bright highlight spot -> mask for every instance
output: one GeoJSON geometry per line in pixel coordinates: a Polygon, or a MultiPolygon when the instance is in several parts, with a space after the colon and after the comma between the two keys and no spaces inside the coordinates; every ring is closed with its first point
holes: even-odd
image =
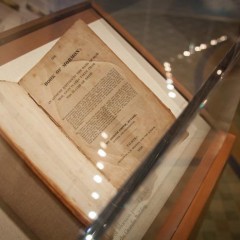
{"type": "Polygon", "coordinates": [[[200,105],[200,109],[204,108],[207,102],[207,99],[205,99],[200,105]]]}
{"type": "Polygon", "coordinates": [[[96,167],[97,165],[97,169],[98,168],[101,170],[105,169],[104,168],[104,164],[101,162],[97,162],[96,167]]]}
{"type": "Polygon", "coordinates": [[[174,89],[174,86],[171,84],[167,84],[167,89],[172,90],[174,89]]]}
{"type": "Polygon", "coordinates": [[[207,48],[207,45],[205,44],[200,44],[200,49],[202,50],[207,48]]]}
{"type": "Polygon", "coordinates": [[[168,96],[171,98],[176,98],[176,93],[175,93],[171,91],[168,93],[168,96]]]}
{"type": "Polygon", "coordinates": [[[216,45],[217,44],[217,40],[214,39],[210,41],[211,46],[212,45],[216,45]]]}
{"type": "Polygon", "coordinates": [[[222,43],[222,41],[226,41],[227,40],[227,36],[225,35],[221,36],[219,39],[222,43]]]}
{"type": "Polygon", "coordinates": [[[100,195],[96,192],[92,192],[91,197],[96,200],[100,198],[100,195]]]}
{"type": "Polygon", "coordinates": [[[88,234],[85,238],[85,240],[93,240],[93,238],[91,234],[88,234]]]}
{"type": "Polygon", "coordinates": [[[166,77],[168,78],[172,78],[172,73],[168,72],[166,72],[166,77]]]}
{"type": "Polygon", "coordinates": [[[101,183],[102,181],[102,177],[98,175],[95,175],[93,178],[93,180],[97,183],[101,183]]]}
{"type": "Polygon", "coordinates": [[[184,51],[183,54],[185,56],[190,56],[190,52],[188,51],[184,51]]]}
{"type": "Polygon", "coordinates": [[[165,67],[165,71],[167,72],[171,72],[171,67],[169,66],[167,67],[165,67]]]}
{"type": "Polygon", "coordinates": [[[107,144],[104,142],[100,142],[100,146],[105,149],[107,148],[107,144]]]}
{"type": "Polygon", "coordinates": [[[172,84],[173,82],[173,80],[169,78],[167,79],[166,80],[167,85],[168,84],[172,84]]]}
{"type": "Polygon", "coordinates": [[[98,151],[98,155],[101,157],[106,157],[107,154],[106,153],[103,149],[99,149],[98,151]]]}
{"type": "Polygon", "coordinates": [[[163,66],[164,64],[164,67],[170,67],[170,63],[166,62],[164,62],[163,66]]]}
{"type": "Polygon", "coordinates": [[[222,70],[218,69],[220,70],[217,70],[217,74],[220,75],[222,74],[222,70]]]}
{"type": "Polygon", "coordinates": [[[107,139],[108,138],[108,134],[106,132],[102,132],[101,135],[104,139],[107,139]]]}
{"type": "Polygon", "coordinates": [[[198,46],[196,46],[195,49],[196,53],[198,51],[201,51],[201,48],[198,46]]]}
{"type": "MultiPolygon", "coordinates": [[[[89,218],[92,219],[96,219],[97,217],[97,213],[93,211],[90,211],[88,214],[89,218]]],[[[90,233],[89,235],[91,236],[90,233]]]]}

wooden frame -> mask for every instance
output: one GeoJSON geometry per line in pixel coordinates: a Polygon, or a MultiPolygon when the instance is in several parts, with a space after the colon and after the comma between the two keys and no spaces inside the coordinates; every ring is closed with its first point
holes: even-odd
{"type": "MultiPolygon", "coordinates": [[[[221,173],[235,138],[231,135],[226,136],[224,133],[218,133],[212,138],[208,136],[211,141],[206,153],[197,168],[192,175],[178,200],[178,202],[171,211],[164,224],[159,230],[158,239],[187,239],[191,232],[207,200],[213,189],[215,184],[221,173]],[[186,227],[186,222],[192,223],[186,227]],[[211,184],[208,184],[210,180],[211,184]]],[[[21,27],[6,32],[0,35],[1,46],[0,47],[1,54],[0,59],[0,64],[3,64],[58,37],[62,35],[72,24],[76,20],[80,18],[89,23],[102,17],[108,21],[141,55],[145,57],[149,63],[161,73],[163,74],[163,68],[160,63],[115,21],[112,17],[103,11],[100,7],[95,4],[91,5],[87,3],[78,5],[78,7],[73,7],[48,17],[27,24],[21,27]]],[[[175,81],[176,88],[188,99],[191,99],[191,94],[183,88],[181,84],[175,81]]],[[[208,143],[205,143],[204,148],[208,143]]]]}

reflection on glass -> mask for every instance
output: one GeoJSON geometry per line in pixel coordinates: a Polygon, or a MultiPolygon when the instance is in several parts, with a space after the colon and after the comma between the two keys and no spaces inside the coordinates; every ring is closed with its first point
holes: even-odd
{"type": "Polygon", "coordinates": [[[105,149],[107,148],[107,144],[104,142],[100,142],[100,146],[105,149]]]}
{"type": "Polygon", "coordinates": [[[96,167],[97,165],[97,169],[98,168],[101,170],[105,169],[104,168],[104,164],[101,162],[97,162],[96,167]]]}
{"type": "Polygon", "coordinates": [[[94,211],[90,211],[88,214],[88,216],[89,218],[94,220],[95,219],[97,218],[97,213],[94,211]]]}
{"type": "Polygon", "coordinates": [[[97,183],[101,183],[102,181],[102,177],[98,175],[95,175],[93,178],[93,180],[97,183]]]}
{"type": "Polygon", "coordinates": [[[107,139],[108,138],[108,134],[106,132],[102,132],[101,135],[104,139],[107,139]]]}
{"type": "Polygon", "coordinates": [[[171,68],[170,63],[166,62],[164,62],[164,67],[166,72],[171,72],[171,68]]]}
{"type": "Polygon", "coordinates": [[[164,64],[164,67],[170,67],[170,63],[168,62],[164,62],[163,66],[164,64]]]}
{"type": "Polygon", "coordinates": [[[172,84],[167,84],[167,89],[172,90],[174,89],[174,85],[172,84]]]}
{"type": "Polygon", "coordinates": [[[207,45],[203,43],[201,44],[200,45],[200,49],[202,50],[207,48],[207,45]]]}
{"type": "Polygon", "coordinates": [[[182,59],[183,57],[183,55],[182,54],[178,54],[177,58],[178,56],[178,59],[182,59]]]}
{"type": "Polygon", "coordinates": [[[99,149],[98,151],[98,155],[101,157],[106,157],[107,154],[103,149],[99,149]]]}
{"type": "Polygon", "coordinates": [[[175,93],[171,91],[168,93],[168,96],[171,98],[176,98],[176,93],[175,93]]]}
{"type": "Polygon", "coordinates": [[[221,42],[226,41],[227,40],[227,36],[225,35],[224,35],[220,37],[219,40],[221,42]]]}
{"type": "Polygon", "coordinates": [[[200,104],[199,108],[200,106],[200,109],[204,108],[207,102],[207,99],[206,99],[200,104]]]}
{"type": "Polygon", "coordinates": [[[210,41],[210,43],[212,46],[217,44],[217,40],[213,39],[210,41]]]}
{"type": "Polygon", "coordinates": [[[185,56],[190,56],[190,51],[184,51],[183,54],[185,56]]]}
{"type": "Polygon", "coordinates": [[[91,197],[96,200],[100,198],[100,197],[99,193],[95,192],[92,192],[91,197]]]}
{"type": "Polygon", "coordinates": [[[93,236],[90,234],[86,236],[85,239],[86,240],[93,240],[93,236]]]}
{"type": "Polygon", "coordinates": [[[171,79],[172,77],[172,73],[170,72],[166,72],[166,77],[171,79]]]}
{"type": "Polygon", "coordinates": [[[198,51],[201,51],[201,48],[198,46],[196,46],[195,49],[196,53],[198,51]]]}

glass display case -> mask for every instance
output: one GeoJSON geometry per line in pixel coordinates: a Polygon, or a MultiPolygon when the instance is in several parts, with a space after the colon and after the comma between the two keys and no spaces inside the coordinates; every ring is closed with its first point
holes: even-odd
{"type": "Polygon", "coordinates": [[[116,1],[98,0],[91,2],[83,2],[0,33],[0,105],[0,141],[1,165],[0,176],[2,184],[0,188],[1,206],[1,220],[5,229],[2,234],[7,239],[56,239],[189,239],[194,228],[223,169],[234,142],[235,137],[228,132],[240,98],[239,67],[239,20],[234,6],[230,9],[220,5],[209,4],[205,1],[191,2],[139,0],[127,1],[116,1]]]}

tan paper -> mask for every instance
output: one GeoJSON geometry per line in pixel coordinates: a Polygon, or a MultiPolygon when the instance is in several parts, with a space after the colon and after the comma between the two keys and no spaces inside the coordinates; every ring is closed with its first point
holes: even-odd
{"type": "Polygon", "coordinates": [[[161,102],[127,67],[82,21],[78,21],[60,40],[44,58],[20,81],[20,85],[24,87],[31,96],[73,142],[84,155],[100,169],[105,176],[115,187],[119,187],[146,156],[174,120],[172,113],[161,102]]]}

